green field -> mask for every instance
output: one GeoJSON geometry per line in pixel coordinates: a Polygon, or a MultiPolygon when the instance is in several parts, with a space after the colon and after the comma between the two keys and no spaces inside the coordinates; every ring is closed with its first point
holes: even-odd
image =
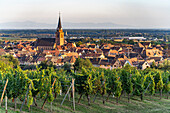
{"type": "MultiPolygon", "coordinates": [[[[120,99],[120,100],[119,104],[116,104],[116,99],[110,96],[109,100],[105,103],[105,106],[102,102],[102,97],[98,96],[96,99],[95,103],[92,103],[94,97],[95,96],[91,97],[91,104],[89,107],[87,100],[85,96],[82,99],[79,104],[77,102],[79,95],[76,95],[76,99],[75,97],[76,103],[76,110],[74,111],[73,112],[72,99],[71,97],[69,102],[67,97],[62,107],[60,104],[61,102],[64,97],[64,95],[62,96],[58,96],[54,101],[52,105],[52,112],[55,113],[67,113],[74,112],[93,113],[105,113],[109,112],[112,113],[116,113],[116,112],[120,113],[124,112],[125,113],[170,113],[170,99],[166,99],[166,97],[165,97],[160,100],[159,95],[153,96],[145,96],[143,101],[140,100],[140,98],[135,96],[131,98],[131,103],[129,103],[127,102],[127,98],[124,94],[120,99]]],[[[43,100],[37,100],[38,106],[32,105],[31,110],[32,113],[46,113],[50,112],[51,107],[50,103],[47,102],[43,110],[41,109],[40,108],[43,102],[43,100]]],[[[17,103],[17,109],[18,110],[14,111],[14,103],[8,100],[8,113],[14,113],[18,112],[21,106],[21,101],[18,100],[17,103]]],[[[29,112],[27,107],[28,106],[24,105],[23,110],[25,113],[29,112]]],[[[4,102],[2,108],[0,108],[0,113],[6,112],[5,111],[4,106],[4,102]]]]}

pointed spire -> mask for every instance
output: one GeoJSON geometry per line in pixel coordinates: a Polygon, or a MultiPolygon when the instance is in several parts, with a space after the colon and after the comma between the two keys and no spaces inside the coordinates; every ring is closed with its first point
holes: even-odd
{"type": "Polygon", "coordinates": [[[62,29],[60,16],[60,12],[59,11],[59,16],[58,25],[58,29],[57,27],[58,31],[60,29],[62,29]]]}

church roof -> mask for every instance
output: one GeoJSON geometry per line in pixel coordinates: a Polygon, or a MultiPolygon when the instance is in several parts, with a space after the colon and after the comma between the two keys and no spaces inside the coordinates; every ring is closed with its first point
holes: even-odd
{"type": "Polygon", "coordinates": [[[57,30],[62,29],[61,20],[59,15],[58,26],[57,30]]]}
{"type": "Polygon", "coordinates": [[[38,38],[37,41],[36,46],[53,46],[55,42],[55,38],[38,38]]]}

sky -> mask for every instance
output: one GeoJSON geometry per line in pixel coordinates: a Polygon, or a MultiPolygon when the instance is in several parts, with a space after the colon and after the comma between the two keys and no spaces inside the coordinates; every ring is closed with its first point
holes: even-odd
{"type": "Polygon", "coordinates": [[[51,24],[57,23],[60,10],[61,14],[62,21],[66,22],[77,23],[112,23],[125,25],[145,27],[169,28],[170,28],[170,0],[0,0],[0,23],[11,22],[17,22],[30,21],[46,23],[51,24]]]}

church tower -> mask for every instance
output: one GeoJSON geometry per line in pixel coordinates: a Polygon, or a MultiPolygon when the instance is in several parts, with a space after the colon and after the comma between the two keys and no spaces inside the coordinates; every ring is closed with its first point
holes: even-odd
{"type": "Polygon", "coordinates": [[[58,25],[55,35],[56,33],[56,38],[55,41],[56,39],[55,43],[56,41],[56,45],[64,45],[64,34],[61,23],[60,14],[59,15],[58,25]]]}

